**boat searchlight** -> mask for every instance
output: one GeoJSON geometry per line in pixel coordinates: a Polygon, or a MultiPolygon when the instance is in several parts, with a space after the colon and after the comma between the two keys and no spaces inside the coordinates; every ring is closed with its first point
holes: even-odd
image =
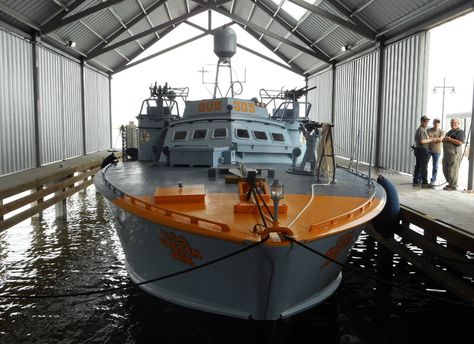
{"type": "Polygon", "coordinates": [[[274,203],[274,224],[278,224],[278,209],[279,201],[284,198],[284,185],[279,182],[279,179],[274,179],[273,183],[271,185],[271,197],[274,203]]]}

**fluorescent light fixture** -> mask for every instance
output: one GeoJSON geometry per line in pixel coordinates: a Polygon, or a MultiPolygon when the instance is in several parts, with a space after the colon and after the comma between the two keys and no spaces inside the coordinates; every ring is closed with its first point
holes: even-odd
{"type": "Polygon", "coordinates": [[[341,51],[344,52],[348,51],[350,50],[350,46],[348,45],[344,45],[341,47],[341,51]]]}
{"type": "Polygon", "coordinates": [[[72,48],[74,48],[76,46],[76,42],[71,40],[69,40],[67,45],[72,48]]]}

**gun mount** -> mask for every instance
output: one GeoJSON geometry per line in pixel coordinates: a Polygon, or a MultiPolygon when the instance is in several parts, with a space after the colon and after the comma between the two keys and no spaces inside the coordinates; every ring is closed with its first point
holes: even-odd
{"type": "Polygon", "coordinates": [[[300,106],[305,105],[305,113],[304,117],[308,118],[311,107],[311,103],[304,101],[299,101],[299,99],[305,95],[311,90],[315,89],[317,86],[309,88],[306,86],[298,89],[286,90],[272,90],[260,89],[260,96],[262,104],[266,107],[271,104],[274,108],[273,113],[273,117],[280,120],[297,119],[300,113],[300,106]]]}

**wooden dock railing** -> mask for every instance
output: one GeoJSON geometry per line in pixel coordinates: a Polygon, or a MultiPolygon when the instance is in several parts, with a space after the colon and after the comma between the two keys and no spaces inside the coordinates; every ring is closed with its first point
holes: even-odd
{"type": "Polygon", "coordinates": [[[65,199],[93,184],[93,176],[98,172],[105,157],[112,153],[104,151],[91,154],[17,173],[0,177],[0,233],[29,218],[37,215],[47,208],[56,205],[56,217],[65,219],[66,215],[65,199]]]}
{"type": "Polygon", "coordinates": [[[474,280],[474,259],[470,258],[474,251],[474,238],[471,234],[444,222],[439,221],[406,206],[401,206],[402,227],[393,235],[382,235],[373,228],[367,229],[368,234],[393,252],[398,254],[428,276],[450,291],[474,306],[474,283],[470,281],[474,280]],[[412,246],[415,246],[422,250],[421,254],[415,253],[412,246]]]}

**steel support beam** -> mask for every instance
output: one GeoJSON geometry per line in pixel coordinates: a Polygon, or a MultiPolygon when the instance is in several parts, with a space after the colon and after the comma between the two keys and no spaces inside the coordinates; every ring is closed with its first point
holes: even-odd
{"type": "Polygon", "coordinates": [[[100,3],[97,5],[88,8],[80,12],[70,16],[63,18],[58,18],[49,22],[41,27],[42,34],[47,34],[61,27],[81,19],[102,10],[126,0],[108,0],[108,1],[100,3]]]}
{"type": "Polygon", "coordinates": [[[110,135],[109,140],[109,144],[112,151],[115,150],[113,139],[113,134],[112,115],[112,97],[111,93],[112,89],[112,74],[108,72],[109,90],[109,122],[110,126],[109,131],[110,135]]]}
{"type": "MultiPolygon", "coordinates": [[[[376,33],[355,17],[353,17],[350,19],[358,24],[355,24],[351,22],[318,7],[310,4],[302,0],[287,0],[314,13],[329,20],[354,32],[358,34],[371,40],[376,40],[376,33]]],[[[345,15],[349,17],[351,13],[335,1],[333,0],[327,0],[330,4],[345,15]]]]}
{"type": "Polygon", "coordinates": [[[468,177],[468,188],[467,190],[472,192],[474,188],[474,143],[473,145],[474,139],[474,133],[472,129],[474,122],[474,82],[473,84],[473,100],[471,116],[471,122],[469,144],[469,156],[468,177]]]}
{"type": "Polygon", "coordinates": [[[40,129],[39,126],[40,109],[39,80],[39,58],[38,54],[40,41],[40,37],[39,33],[35,33],[33,36],[32,52],[33,74],[33,88],[34,110],[34,131],[35,135],[34,139],[35,145],[35,166],[40,168],[41,164],[41,148],[39,134],[40,129]]]}
{"type": "Polygon", "coordinates": [[[83,146],[82,144],[83,154],[86,155],[87,154],[86,135],[86,117],[85,96],[85,62],[83,57],[81,60],[80,68],[81,74],[80,82],[81,80],[81,118],[82,134],[83,146]]]}
{"type": "Polygon", "coordinates": [[[332,73],[332,83],[331,88],[332,86],[331,103],[331,122],[334,126],[335,122],[335,114],[336,94],[336,73],[337,69],[335,64],[333,64],[331,65],[332,73]]]}
{"type": "Polygon", "coordinates": [[[374,166],[377,167],[380,165],[380,148],[382,144],[382,119],[383,105],[382,98],[384,86],[384,76],[385,54],[385,47],[384,42],[379,42],[378,53],[379,53],[378,60],[378,78],[376,102],[376,134],[375,157],[374,166]]]}

